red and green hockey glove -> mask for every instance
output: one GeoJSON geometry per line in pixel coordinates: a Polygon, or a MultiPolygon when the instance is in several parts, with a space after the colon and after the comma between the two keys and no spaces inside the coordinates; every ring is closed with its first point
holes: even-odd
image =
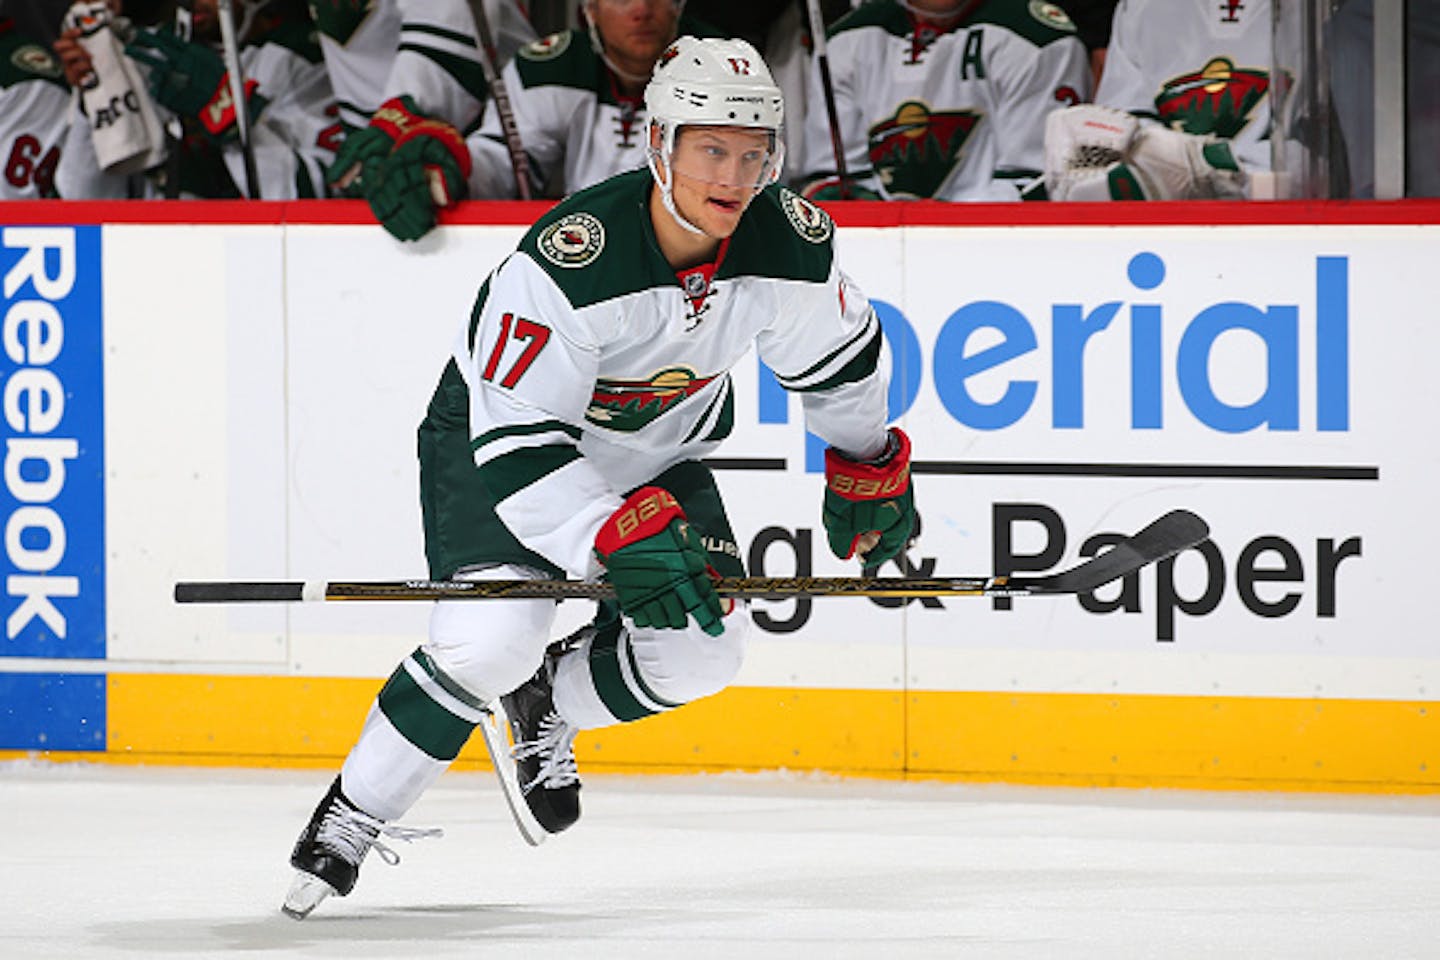
{"type": "Polygon", "coordinates": [[[912,537],[915,523],[915,510],[910,475],[910,441],[903,431],[891,427],[889,443],[881,457],[867,461],[856,461],[831,447],[825,451],[826,482],[822,518],[831,551],[843,560],[854,556],[859,548],[862,561],[867,565],[877,565],[900,554],[912,537]],[[873,546],[861,542],[863,538],[876,541],[873,546]]]}
{"type": "MultiPolygon", "coordinates": [[[[210,137],[218,141],[233,137],[236,132],[236,107],[231,92],[228,74],[218,53],[203,44],[184,41],[167,32],[139,31],[125,48],[126,54],[148,68],[147,85],[155,101],[181,116],[195,118],[210,137]]],[[[256,92],[258,83],[247,79],[244,90],[248,117],[257,115],[267,100],[256,92]]]]}
{"type": "Polygon", "coordinates": [[[614,587],[620,608],[638,626],[679,629],[685,627],[691,615],[707,634],[717,636],[723,632],[722,604],[712,582],[718,577],[709,563],[709,556],[696,530],[686,521],[684,513],[674,496],[660,487],[648,486],[635,491],[601,528],[595,539],[595,553],[606,569],[607,578],[614,587]]]}
{"type": "Polygon", "coordinates": [[[326,173],[326,181],[336,195],[351,198],[358,198],[364,195],[364,170],[368,165],[372,168],[386,157],[394,147],[394,138],[374,124],[359,128],[353,128],[348,131],[326,173]]]}
{"type": "Polygon", "coordinates": [[[435,226],[437,209],[453,205],[465,197],[472,163],[463,138],[453,125],[419,114],[409,96],[386,101],[372,118],[371,125],[393,136],[395,147],[383,160],[371,160],[364,169],[365,195],[375,216],[386,230],[400,240],[417,240],[435,226]]]}
{"type": "Polygon", "coordinates": [[[387,101],[378,108],[365,127],[348,131],[327,174],[327,181],[340,195],[354,198],[364,195],[364,172],[388,156],[401,136],[426,120],[411,97],[404,95],[387,101]]]}

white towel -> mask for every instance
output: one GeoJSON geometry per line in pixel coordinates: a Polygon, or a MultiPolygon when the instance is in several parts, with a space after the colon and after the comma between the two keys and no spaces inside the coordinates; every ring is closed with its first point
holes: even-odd
{"type": "Polygon", "coordinates": [[[124,175],[149,169],[165,158],[165,136],[156,109],[138,69],[124,53],[105,2],[76,2],[67,12],[63,26],[80,28],[79,41],[91,58],[93,73],[82,81],[80,94],[90,125],[98,165],[107,173],[124,175]]]}

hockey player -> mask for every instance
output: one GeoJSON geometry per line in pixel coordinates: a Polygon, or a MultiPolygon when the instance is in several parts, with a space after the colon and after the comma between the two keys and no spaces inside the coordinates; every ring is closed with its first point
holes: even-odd
{"type": "Polygon", "coordinates": [[[4,165],[0,179],[0,199],[32,199],[56,196],[54,179],[67,129],[70,96],[59,61],[35,39],[21,32],[12,20],[0,17],[0,162],[4,165]]]}
{"type": "MultiPolygon", "coordinates": [[[[236,3],[252,27],[244,32],[240,60],[246,83],[245,98],[262,198],[274,200],[324,196],[324,171],[332,160],[339,141],[339,126],[334,116],[334,97],[310,20],[301,0],[258,0],[252,4],[236,3]]],[[[227,173],[205,183],[182,167],[182,185],[193,195],[239,195],[235,185],[245,186],[243,157],[237,136],[237,118],[222,57],[214,43],[218,37],[217,0],[194,0],[194,40],[184,42],[165,29],[140,31],[126,47],[126,53],[146,68],[148,88],[157,103],[186,120],[187,130],[220,151],[227,173]]]]}
{"type": "MultiPolygon", "coordinates": [[[[1087,54],[1069,18],[1057,4],[1037,0],[875,0],[841,19],[827,33],[839,137],[843,144],[848,196],[886,199],[1015,200],[1040,177],[1044,161],[1043,140],[1045,116],[1054,109],[1089,99],[1090,77],[1087,54]]],[[[817,60],[813,65],[805,123],[803,178],[807,197],[839,198],[835,155],[817,60]]]]}
{"type": "Polygon", "coordinates": [[[1242,198],[1248,195],[1249,173],[1271,169],[1272,122],[1269,66],[1272,60],[1271,0],[1225,0],[1207,5],[1185,0],[1123,0],[1117,5],[1103,75],[1093,104],[1053,113],[1046,135],[1046,180],[1050,200],[1242,198]]]}
{"type": "MultiPolygon", "coordinates": [[[[463,130],[474,129],[488,96],[475,24],[469,5],[458,0],[440,4],[430,0],[311,0],[310,7],[319,30],[321,48],[339,103],[339,112],[346,134],[327,179],[344,196],[363,197],[363,172],[367,159],[384,157],[394,145],[394,133],[383,123],[369,122],[381,104],[406,95],[416,110],[463,130]]],[[[535,32],[517,0],[482,0],[500,64],[508,62],[520,47],[536,40],[535,32]]]]}
{"type": "Polygon", "coordinates": [[[807,427],[828,441],[823,521],[835,554],[878,562],[902,550],[914,525],[907,438],[885,424],[888,356],[875,311],[834,260],[832,222],[816,207],[775,182],[781,168],[782,98],[759,54],[747,42],[685,37],[664,50],[645,93],[648,169],[623,173],[568,198],[541,218],[484,281],[419,429],[422,506],[431,576],[467,578],[605,577],[618,598],[572,640],[546,649],[557,610],[552,600],[435,604],[428,639],[400,665],[380,692],[354,748],[293,849],[291,862],[299,872],[283,910],[299,919],[330,894],[349,894],[367,852],[387,832],[435,779],[498,700],[509,717],[525,808],[547,832],[563,831],[579,818],[579,784],[572,744],[576,731],[640,719],[718,691],[733,679],[742,661],[749,613],[718,598],[711,577],[742,574],[742,563],[719,491],[702,459],[730,432],[734,403],[728,370],[754,346],[785,388],[801,395],[807,427]]]}
{"type": "MultiPolygon", "coordinates": [[[[502,72],[519,138],[537,182],[534,194],[556,196],[592,185],[616,173],[641,167],[645,162],[643,93],[656,57],[674,39],[681,25],[691,35],[706,35],[713,31],[680,18],[682,4],[674,0],[585,0],[586,28],[554,34],[523,49],[502,72]]],[[[399,146],[367,177],[366,196],[378,220],[399,240],[417,240],[435,225],[436,210],[464,197],[506,199],[518,196],[518,186],[497,111],[490,110],[479,130],[463,140],[456,131],[399,146]]],[[[403,100],[391,100],[384,120],[399,131],[421,123],[434,124],[403,100]]]]}

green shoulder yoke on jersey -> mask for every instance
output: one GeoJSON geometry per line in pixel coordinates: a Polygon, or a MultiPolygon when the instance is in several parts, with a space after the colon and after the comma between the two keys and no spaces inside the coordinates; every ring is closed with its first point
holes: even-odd
{"type": "Polygon", "coordinates": [[[783,185],[775,184],[766,188],[754,199],[741,220],[716,275],[716,280],[747,276],[823,283],[828,279],[833,258],[834,224],[828,214],[816,205],[783,185]]]}
{"type": "MultiPolygon", "coordinates": [[[[660,251],[650,220],[648,201],[653,182],[647,168],[618,175],[570,196],[541,218],[522,240],[518,249],[540,265],[576,309],[652,288],[677,284],[674,273],[660,251]]],[[[717,280],[746,276],[824,282],[829,275],[833,253],[833,222],[822,209],[785,187],[773,184],[757,196],[743,217],[717,273],[717,280]]]]}
{"type": "Polygon", "coordinates": [[[655,240],[649,218],[648,203],[652,179],[648,168],[623,173],[572,194],[539,219],[519,244],[518,251],[534,260],[549,276],[576,309],[659,286],[677,283],[655,240]]]}
{"type": "MultiPolygon", "coordinates": [[[[986,0],[954,29],[959,30],[992,24],[1006,29],[1027,39],[1038,46],[1076,35],[1076,26],[1054,0],[986,0]]],[[[908,11],[895,0],[878,0],[865,3],[833,24],[826,33],[830,38],[850,30],[865,28],[880,28],[895,36],[910,37],[914,30],[914,23],[908,11]]]]}
{"type": "Polygon", "coordinates": [[[54,83],[62,90],[68,90],[58,58],[37,40],[15,28],[12,22],[0,18],[0,89],[6,89],[21,83],[38,80],[54,83]]]}
{"type": "MultiPolygon", "coordinates": [[[[549,86],[567,87],[595,94],[601,104],[618,105],[613,84],[608,81],[604,62],[594,49],[587,30],[579,28],[548,35],[518,50],[514,61],[522,84],[527,89],[549,86]]],[[[678,25],[679,34],[701,37],[720,37],[721,33],[703,22],[682,16],[678,25]]]]}
{"type": "Polygon", "coordinates": [[[246,47],[274,44],[285,48],[311,64],[322,63],[323,55],[319,42],[319,34],[313,24],[306,19],[283,15],[274,18],[273,22],[267,24],[262,18],[262,29],[245,43],[246,47]]]}

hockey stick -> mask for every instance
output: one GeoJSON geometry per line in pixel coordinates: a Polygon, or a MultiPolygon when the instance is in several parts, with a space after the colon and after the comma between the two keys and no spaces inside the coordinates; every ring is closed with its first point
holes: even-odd
{"type": "MultiPolygon", "coordinates": [[[[176,114],[168,123],[166,128],[169,152],[166,159],[163,194],[166,199],[176,199],[180,196],[181,154],[184,137],[183,120],[176,114]]],[[[186,42],[191,41],[193,30],[193,0],[177,0],[174,16],[174,29],[177,39],[186,42]]]]}
{"type": "MultiPolygon", "coordinates": [[[[742,599],[785,599],[847,596],[921,598],[955,596],[1005,597],[1086,593],[1204,541],[1210,533],[1203,519],[1187,510],[1173,510],[1093,559],[1056,574],[1036,577],[897,578],[860,577],[751,577],[722,579],[715,586],[720,595],[742,599]]],[[[615,596],[611,584],[563,580],[523,580],[361,581],[177,582],[173,591],[176,603],[306,602],[325,601],[495,599],[603,599],[615,596]]]]}
{"type": "Polygon", "coordinates": [[[523,200],[532,200],[529,177],[529,163],[522,144],[507,91],[500,72],[498,51],[482,0],[467,0],[478,33],[480,63],[494,102],[514,174],[519,198],[523,200]]]}
{"type": "Polygon", "coordinates": [[[814,55],[817,61],[821,81],[823,98],[825,104],[840,191],[840,200],[850,199],[843,141],[841,134],[827,50],[826,27],[821,13],[819,0],[807,0],[807,5],[814,55]]]}
{"type": "Polygon", "coordinates": [[[233,0],[218,0],[217,17],[219,22],[224,59],[232,101],[234,105],[237,131],[246,180],[246,192],[249,199],[256,200],[261,198],[245,96],[245,81],[239,58],[239,46],[234,17],[233,0]]]}

